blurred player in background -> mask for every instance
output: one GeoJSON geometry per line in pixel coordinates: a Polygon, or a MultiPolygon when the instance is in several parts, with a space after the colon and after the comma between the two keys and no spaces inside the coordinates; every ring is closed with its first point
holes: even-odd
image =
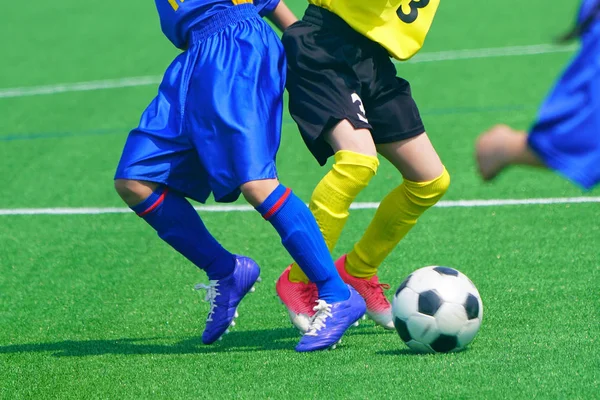
{"type": "Polygon", "coordinates": [[[318,287],[320,314],[311,323],[319,329],[302,338],[296,349],[304,352],[327,348],[337,343],[348,327],[365,313],[365,301],[340,278],[314,217],[304,203],[277,180],[275,157],[279,146],[286,67],[285,56],[279,38],[259,16],[267,16],[283,30],[296,19],[282,1],[270,0],[155,0],[163,32],[174,45],[183,50],[166,71],[157,96],[144,111],[139,126],[129,133],[115,177],[115,187],[120,196],[136,213],[155,229],[160,237],[208,275],[211,284],[202,286],[207,292],[210,309],[202,339],[207,345],[219,339],[233,323],[238,304],[258,279],[259,267],[252,259],[232,254],[221,246],[209,232],[186,197],[203,203],[212,192],[217,202],[234,202],[241,193],[277,230],[286,249],[318,287]]]}
{"type": "Polygon", "coordinates": [[[584,0],[581,6],[575,28],[563,39],[568,40],[580,37],[581,47],[578,53],[572,60],[542,105],[537,119],[528,133],[516,130],[506,125],[499,125],[492,128],[479,137],[476,144],[476,157],[480,173],[484,180],[491,180],[507,167],[513,165],[525,165],[553,169],[585,189],[590,189],[600,181],[600,0],[584,0]]]}
{"type": "MultiPolygon", "coordinates": [[[[390,286],[379,283],[378,269],[386,257],[415,224],[418,218],[441,198],[449,186],[450,178],[427,135],[407,81],[396,77],[396,69],[390,56],[403,61],[414,55],[422,46],[438,7],[440,0],[346,0],[309,0],[309,5],[302,20],[286,30],[282,39],[288,60],[288,76],[289,108],[307,146],[318,162],[324,166],[329,156],[334,156],[334,165],[314,189],[309,205],[332,252],[349,215],[349,208],[355,198],[367,185],[379,168],[378,153],[391,162],[403,176],[403,182],[383,198],[367,230],[350,252],[336,261],[336,266],[344,281],[354,287],[366,301],[368,315],[378,324],[388,329],[393,329],[391,306],[383,291],[390,286]]],[[[287,308],[293,323],[302,331],[308,329],[317,293],[315,284],[295,263],[284,270],[277,283],[277,293],[287,308]]]]}

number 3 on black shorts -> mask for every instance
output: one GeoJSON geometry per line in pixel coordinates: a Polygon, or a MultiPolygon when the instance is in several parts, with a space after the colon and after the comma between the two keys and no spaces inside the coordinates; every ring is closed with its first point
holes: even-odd
{"type": "Polygon", "coordinates": [[[420,8],[424,8],[429,4],[430,0],[411,0],[408,5],[410,8],[410,12],[407,14],[405,14],[402,8],[402,4],[397,10],[397,15],[404,23],[409,24],[414,22],[418,17],[418,13],[420,8]]]}

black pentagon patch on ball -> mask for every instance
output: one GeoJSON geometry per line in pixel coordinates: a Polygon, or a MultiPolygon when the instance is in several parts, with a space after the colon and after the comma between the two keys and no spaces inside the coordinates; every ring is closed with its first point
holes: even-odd
{"type": "Polygon", "coordinates": [[[433,316],[441,306],[442,302],[438,294],[433,290],[429,290],[420,294],[418,300],[418,311],[423,314],[433,316]]]}
{"type": "Polygon", "coordinates": [[[466,313],[467,313],[468,320],[476,319],[478,317],[479,313],[479,303],[476,297],[473,295],[469,293],[465,304],[466,313]]]}
{"type": "Polygon", "coordinates": [[[441,275],[458,276],[458,274],[459,274],[457,270],[447,267],[438,266],[434,268],[433,269],[441,275]]]}
{"type": "Polygon", "coordinates": [[[407,285],[412,275],[411,273],[404,281],[403,281],[397,290],[395,294],[397,296],[407,285]]]}
{"type": "Polygon", "coordinates": [[[406,322],[396,317],[394,319],[394,325],[396,329],[396,330],[403,341],[406,342],[410,341],[412,338],[408,330],[406,322]]]}
{"type": "Polygon", "coordinates": [[[430,344],[431,347],[434,351],[443,353],[448,352],[456,348],[458,342],[456,336],[453,336],[441,334],[437,339],[430,344]]]}

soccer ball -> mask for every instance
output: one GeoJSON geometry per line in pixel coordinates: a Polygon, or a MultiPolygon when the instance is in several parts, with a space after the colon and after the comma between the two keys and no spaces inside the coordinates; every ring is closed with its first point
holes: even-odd
{"type": "Polygon", "coordinates": [[[478,291],[474,285],[465,275],[454,269],[448,267],[430,266],[416,270],[404,280],[395,293],[392,304],[392,311],[395,328],[403,341],[413,350],[420,352],[446,352],[462,350],[473,340],[480,327],[483,314],[483,305],[478,291]]]}

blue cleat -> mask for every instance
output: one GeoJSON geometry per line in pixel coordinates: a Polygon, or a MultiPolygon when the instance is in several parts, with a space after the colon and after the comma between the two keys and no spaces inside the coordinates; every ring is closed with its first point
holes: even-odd
{"type": "Polygon", "coordinates": [[[222,335],[228,332],[228,328],[235,325],[234,318],[237,318],[237,308],[239,303],[248,292],[253,291],[255,282],[259,279],[260,268],[256,262],[250,258],[236,255],[236,260],[234,270],[232,274],[219,280],[211,280],[208,285],[200,284],[196,285],[195,290],[206,289],[207,292],[205,300],[210,302],[210,310],[206,322],[206,326],[202,336],[202,341],[205,345],[213,343],[222,337],[222,335]]]}
{"type": "Polygon", "coordinates": [[[297,352],[306,352],[334,348],[348,328],[352,325],[357,325],[357,321],[366,313],[366,304],[363,298],[349,285],[350,295],[348,300],[338,302],[329,304],[322,300],[317,300],[317,306],[313,308],[316,312],[312,319],[308,331],[303,336],[296,348],[297,352]]]}

